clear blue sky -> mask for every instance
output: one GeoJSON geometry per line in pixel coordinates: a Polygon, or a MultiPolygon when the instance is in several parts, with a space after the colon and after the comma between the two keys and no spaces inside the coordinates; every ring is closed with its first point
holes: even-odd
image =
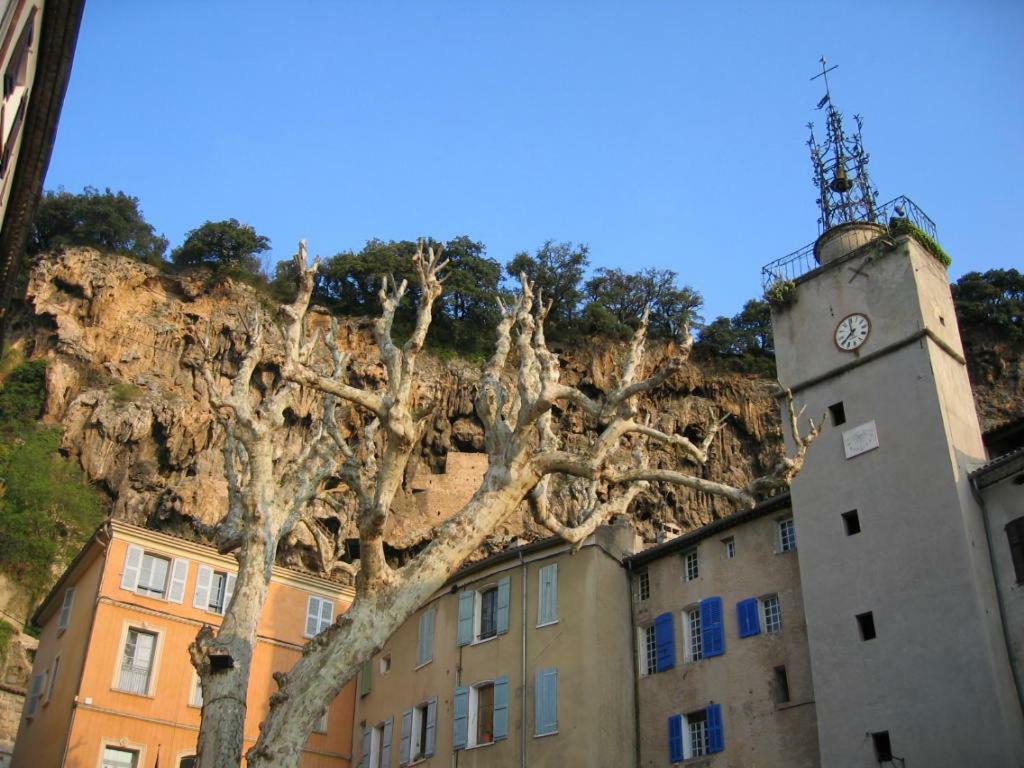
{"type": "Polygon", "coordinates": [[[1024,170],[1024,3],[1011,0],[815,3],[628,1],[237,2],[89,0],[46,188],[110,187],[137,196],[149,221],[175,245],[202,221],[236,217],[272,239],[274,260],[290,256],[300,236],[320,255],[360,247],[366,240],[471,235],[499,262],[551,239],[589,243],[594,266],[671,268],[706,297],[705,316],[736,313],[746,299],[760,294],[760,266],[815,239],[817,214],[806,145],[806,121],[824,122],[815,110],[822,81],[810,82],[822,53],[840,68],[830,76],[835,104],[865,118],[864,136],[881,201],[906,193],[937,222],[939,239],[953,258],[953,278],[969,270],[1023,265],[1020,233],[1024,170]]]}

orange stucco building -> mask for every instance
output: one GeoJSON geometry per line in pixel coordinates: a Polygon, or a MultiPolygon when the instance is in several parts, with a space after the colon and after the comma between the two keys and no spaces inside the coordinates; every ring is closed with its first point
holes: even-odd
{"type": "MultiPolygon", "coordinates": [[[[208,547],[113,520],[98,530],[37,611],[33,621],[43,629],[14,752],[12,768],[63,766],[80,768],[192,768],[201,710],[201,692],[186,649],[202,624],[217,625],[232,592],[237,562],[208,547]]],[[[272,673],[289,669],[300,656],[302,646],[351,604],[352,588],[310,575],[275,567],[254,653],[245,726],[245,748],[252,746],[276,685],[272,673]]],[[[336,698],[304,749],[302,768],[347,768],[351,761],[354,694],[351,684],[336,698]]]]}

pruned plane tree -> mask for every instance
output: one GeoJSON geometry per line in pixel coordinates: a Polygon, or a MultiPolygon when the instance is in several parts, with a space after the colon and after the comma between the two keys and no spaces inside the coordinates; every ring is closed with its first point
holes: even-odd
{"type": "Polygon", "coordinates": [[[739,488],[697,476],[723,420],[698,425],[699,440],[659,430],[637,412],[636,398],[661,386],[690,352],[687,342],[670,365],[645,372],[646,312],[631,340],[614,389],[598,398],[560,382],[560,362],[545,342],[544,321],[547,305],[524,275],[515,299],[502,305],[493,354],[483,367],[474,399],[488,461],[481,483],[468,502],[435,530],[428,544],[398,565],[386,557],[385,530],[409,463],[429,417],[417,379],[417,364],[429,330],[434,302],[442,293],[446,263],[440,251],[421,244],[412,261],[419,284],[412,333],[400,347],[394,340],[392,324],[409,285],[383,277],[379,293],[382,310],[372,330],[386,374],[379,389],[357,386],[336,338],[336,326],[315,332],[308,317],[319,262],[309,263],[304,241],[294,259],[299,288],[295,301],[283,308],[284,355],[273,387],[254,394],[254,374],[262,358],[263,321],[255,318],[248,324],[248,345],[229,388],[219,385],[208,356],[205,368],[210,401],[226,428],[225,468],[230,490],[229,510],[219,529],[224,548],[237,548],[240,565],[237,586],[219,633],[203,628],[191,650],[203,684],[205,706],[200,735],[200,766],[226,768],[239,765],[248,663],[278,541],[305,517],[329,477],[337,484],[331,491],[349,493],[359,539],[358,560],[351,563],[356,595],[349,609],[305,647],[302,657],[289,672],[277,675],[278,690],[247,759],[251,768],[291,768],[298,765],[302,748],[324,709],[369,657],[474,554],[496,529],[526,504],[537,525],[579,547],[600,524],[621,513],[652,483],[677,484],[728,499],[739,507],[751,507],[759,497],[787,487],[822,426],[809,419],[803,433],[789,392],[784,400],[795,445],[768,473],[739,488]],[[301,456],[284,466],[275,453],[274,437],[292,400],[310,391],[323,396],[322,418],[317,419],[301,456]],[[555,409],[579,409],[588,423],[589,445],[568,449],[559,438],[555,409]],[[655,443],[679,457],[676,468],[648,466],[647,449],[655,443]],[[361,428],[342,434],[334,414],[340,406],[358,411],[361,428]],[[573,487],[571,511],[551,500],[556,477],[573,487]],[[234,664],[226,674],[218,654],[228,655],[234,664]]]}

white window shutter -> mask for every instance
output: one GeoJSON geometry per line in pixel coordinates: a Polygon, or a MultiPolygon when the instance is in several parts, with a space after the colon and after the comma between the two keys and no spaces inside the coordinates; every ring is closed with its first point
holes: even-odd
{"type": "Polygon", "coordinates": [[[183,603],[190,561],[186,559],[174,558],[173,562],[169,587],[167,591],[167,601],[179,604],[183,603]]]}
{"type": "Polygon", "coordinates": [[[333,623],[334,615],[334,605],[333,601],[325,599],[321,599],[320,604],[320,619],[318,633],[328,628],[333,623]]]}
{"type": "Polygon", "coordinates": [[[393,716],[385,721],[382,734],[381,741],[380,766],[391,766],[391,752],[393,725],[393,716]]]}
{"type": "Polygon", "coordinates": [[[196,582],[194,592],[193,607],[204,610],[209,608],[210,592],[213,576],[213,569],[207,565],[201,564],[198,567],[196,582]]]}
{"type": "Polygon", "coordinates": [[[58,629],[62,630],[66,629],[69,623],[75,590],[75,587],[69,587],[65,592],[64,597],[60,611],[58,623],[58,629]]]}
{"type": "Polygon", "coordinates": [[[143,554],[143,548],[130,544],[127,548],[120,586],[122,589],[135,592],[138,587],[141,563],[143,554]]]}
{"type": "Polygon", "coordinates": [[[437,712],[437,698],[433,697],[427,704],[427,725],[425,737],[426,743],[423,748],[423,754],[428,757],[433,755],[435,751],[437,712]]]}
{"type": "Polygon", "coordinates": [[[222,613],[226,612],[233,596],[237,579],[236,574],[230,573],[226,575],[225,586],[225,592],[222,613]]]}
{"type": "Polygon", "coordinates": [[[320,616],[319,598],[310,595],[307,599],[307,608],[304,635],[307,637],[314,637],[319,632],[319,614],[320,616]]]}

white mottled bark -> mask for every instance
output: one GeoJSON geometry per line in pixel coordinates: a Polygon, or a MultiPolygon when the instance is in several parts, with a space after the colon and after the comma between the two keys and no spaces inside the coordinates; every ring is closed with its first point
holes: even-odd
{"type": "MultiPolygon", "coordinates": [[[[200,768],[237,768],[241,762],[249,673],[260,617],[264,606],[279,541],[301,520],[308,503],[317,495],[325,479],[337,469],[337,430],[334,421],[335,394],[325,395],[323,419],[297,458],[289,461],[276,456],[276,440],[284,433],[284,412],[295,403],[301,389],[295,382],[279,379],[256,404],[251,381],[262,359],[264,323],[261,313],[255,309],[245,320],[248,347],[227,388],[217,373],[209,339],[204,340],[207,354],[201,369],[207,397],[225,429],[224,461],[229,497],[227,514],[215,528],[206,531],[216,538],[222,551],[236,551],[239,565],[233,596],[219,628],[203,626],[189,650],[203,689],[203,707],[198,746],[200,768]]],[[[283,309],[291,321],[284,328],[286,335],[297,335],[313,288],[313,269],[301,274],[299,295],[295,303],[283,309]]],[[[341,359],[335,355],[335,376],[340,376],[341,359]]],[[[309,354],[308,345],[298,345],[301,353],[309,354]]]]}
{"type": "MultiPolygon", "coordinates": [[[[612,514],[622,513],[649,482],[677,483],[725,497],[742,506],[753,505],[756,494],[784,486],[801,468],[806,451],[821,429],[812,422],[807,436],[801,436],[789,397],[790,415],[798,449],[793,457],[783,457],[772,473],[737,489],[678,470],[647,468],[644,446],[650,440],[672,447],[691,464],[703,464],[722,421],[709,423],[699,444],[679,435],[666,434],[637,419],[635,396],[659,387],[675,370],[671,365],[640,379],[647,328],[646,314],[633,338],[617,388],[599,402],[560,382],[558,357],[547,349],[542,327],[546,308],[524,276],[515,306],[503,307],[495,352],[484,368],[474,407],[484,427],[489,466],[479,489],[465,507],[440,527],[433,541],[405,566],[394,567],[384,559],[383,530],[411,451],[421,432],[413,408],[416,359],[425,339],[433,302],[441,292],[441,256],[421,246],[414,260],[422,290],[414,333],[401,350],[391,342],[391,324],[406,287],[385,280],[380,293],[383,312],[375,327],[376,340],[389,377],[382,392],[360,391],[334,375],[317,371],[306,354],[302,332],[290,333],[283,373],[287,379],[343,399],[373,416],[383,432],[381,462],[357,464],[346,452],[346,479],[358,498],[361,559],[352,607],[330,628],[309,643],[296,667],[282,677],[257,742],[247,755],[249,768],[295,768],[311,729],[325,707],[393,632],[438,590],[501,522],[527,500],[538,523],[577,546],[612,514]],[[597,434],[587,451],[576,453],[561,450],[550,411],[555,404],[580,409],[593,421],[597,434]],[[549,504],[549,477],[557,473],[586,481],[585,505],[571,523],[557,518],[549,504]],[[513,342],[518,360],[513,373],[508,370],[513,342]]],[[[299,275],[308,275],[302,249],[297,259],[299,275]]],[[[689,344],[681,350],[679,363],[689,353],[689,344]]],[[[295,303],[296,321],[302,312],[295,303]]]]}

